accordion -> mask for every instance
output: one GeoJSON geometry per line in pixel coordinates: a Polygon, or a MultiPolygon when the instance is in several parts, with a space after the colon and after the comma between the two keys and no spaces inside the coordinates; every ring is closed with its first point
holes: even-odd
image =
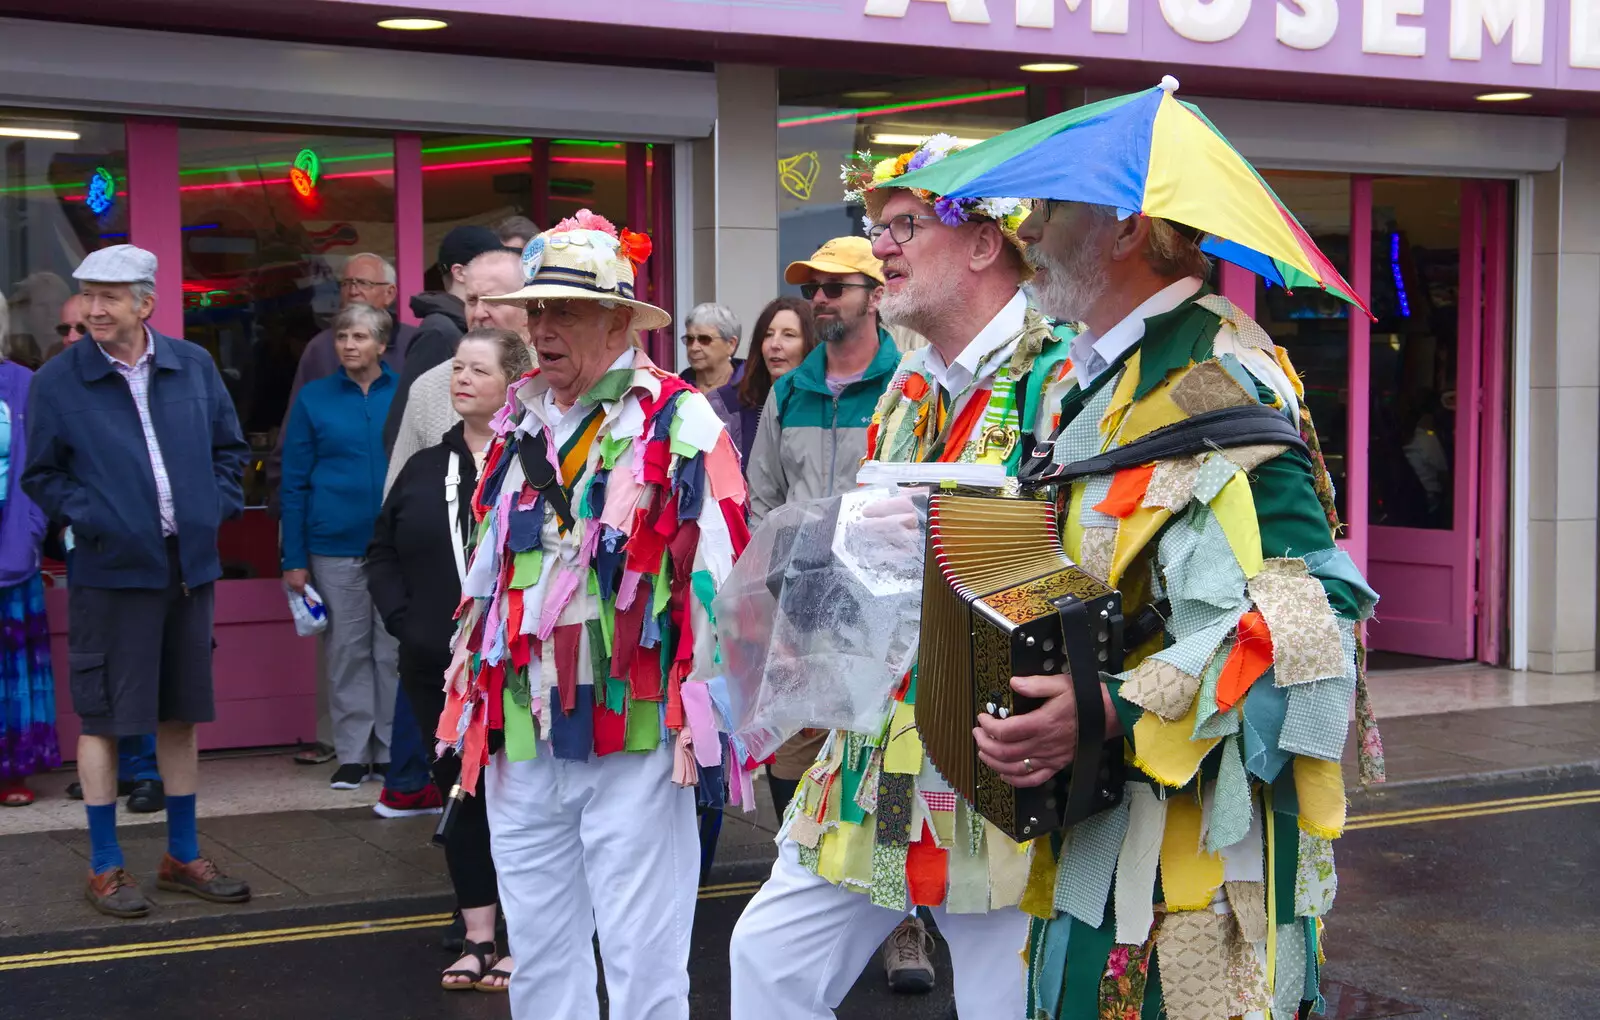
{"type": "Polygon", "coordinates": [[[915,713],[925,750],[937,770],[976,811],[1018,843],[1076,824],[1121,800],[1125,771],[1121,739],[1107,741],[1100,675],[1121,671],[1123,624],[1120,594],[1073,564],[1061,550],[1054,503],[1042,500],[941,493],[930,496],[915,713]],[[972,730],[981,712],[1002,718],[1031,711],[1043,702],[1018,695],[1009,687],[1012,676],[1070,673],[1077,701],[1079,734],[1074,762],[1042,786],[1016,789],[979,760],[972,730]]]}

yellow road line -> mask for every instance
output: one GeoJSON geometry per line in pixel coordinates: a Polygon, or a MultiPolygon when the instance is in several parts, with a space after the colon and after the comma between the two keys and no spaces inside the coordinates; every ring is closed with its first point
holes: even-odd
{"type": "MultiPolygon", "coordinates": [[[[450,922],[449,912],[401,917],[220,934],[209,936],[31,953],[0,957],[0,972],[15,970],[100,962],[333,938],[342,936],[379,934],[439,926],[450,922]]],[[[704,886],[699,893],[699,899],[718,899],[753,894],[762,883],[753,881],[704,886]]]]}
{"type": "Polygon", "coordinates": [[[1453,811],[1532,803],[1557,802],[1583,799],[1600,791],[1590,790],[1581,790],[1563,793],[1448,805],[1438,805],[1430,807],[1390,812],[1381,812],[1365,815],[1352,816],[1348,821],[1352,823],[1369,820],[1431,815],[1453,811]]]}
{"type": "Polygon", "coordinates": [[[1469,818],[1542,809],[1589,804],[1600,804],[1600,792],[1593,792],[1587,797],[1551,802],[1512,804],[1507,806],[1489,807],[1472,810],[1458,810],[1417,817],[1388,818],[1384,817],[1370,817],[1363,821],[1347,823],[1346,831],[1447,820],[1469,818]]]}

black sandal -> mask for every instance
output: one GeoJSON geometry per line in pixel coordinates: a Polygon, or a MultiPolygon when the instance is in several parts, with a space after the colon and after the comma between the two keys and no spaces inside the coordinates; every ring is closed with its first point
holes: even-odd
{"type": "Polygon", "coordinates": [[[444,990],[455,991],[467,991],[474,990],[479,982],[489,971],[496,958],[496,946],[493,941],[479,942],[464,940],[462,946],[462,955],[474,957],[478,962],[480,968],[476,970],[457,968],[444,971],[441,975],[441,986],[444,990]],[[449,978],[466,978],[470,980],[452,983],[449,978]]]}
{"type": "Polygon", "coordinates": [[[479,992],[496,993],[507,993],[513,974],[515,965],[513,962],[513,970],[503,970],[500,965],[504,962],[503,958],[495,963],[478,981],[474,986],[479,992]],[[489,984],[485,983],[492,978],[500,978],[504,980],[503,984],[489,984]]]}

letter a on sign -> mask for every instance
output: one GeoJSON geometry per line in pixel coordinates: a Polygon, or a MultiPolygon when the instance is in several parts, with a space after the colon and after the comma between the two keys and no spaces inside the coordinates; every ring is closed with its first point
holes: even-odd
{"type": "MultiPolygon", "coordinates": [[[[947,8],[950,20],[957,23],[986,24],[990,22],[985,0],[922,0],[928,2],[944,4],[947,8]]],[[[910,0],[866,0],[864,12],[865,16],[904,18],[909,8],[910,0]]]]}

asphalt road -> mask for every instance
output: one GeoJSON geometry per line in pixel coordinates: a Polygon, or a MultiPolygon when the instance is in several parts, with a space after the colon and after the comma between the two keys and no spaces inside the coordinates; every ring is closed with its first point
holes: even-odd
{"type": "MultiPolygon", "coordinates": [[[[1325,989],[1330,1019],[1361,1020],[1406,1016],[1475,1020],[1533,1017],[1550,1020],[1591,1016],[1600,988],[1596,877],[1600,872],[1600,780],[1588,778],[1414,792],[1358,807],[1349,833],[1339,844],[1340,890],[1329,928],[1325,989]]],[[[112,934],[0,940],[0,1018],[23,1020],[283,1020],[487,1020],[510,1015],[504,996],[438,991],[435,976],[451,959],[438,945],[442,904],[412,901],[251,916],[247,925],[209,918],[119,940],[112,934]]],[[[700,902],[693,941],[693,1018],[726,1017],[728,934],[752,888],[740,885],[708,890],[700,902]]],[[[941,988],[925,997],[893,997],[876,967],[867,969],[838,1015],[844,1020],[950,1017],[948,961],[940,944],[941,988]]]]}

